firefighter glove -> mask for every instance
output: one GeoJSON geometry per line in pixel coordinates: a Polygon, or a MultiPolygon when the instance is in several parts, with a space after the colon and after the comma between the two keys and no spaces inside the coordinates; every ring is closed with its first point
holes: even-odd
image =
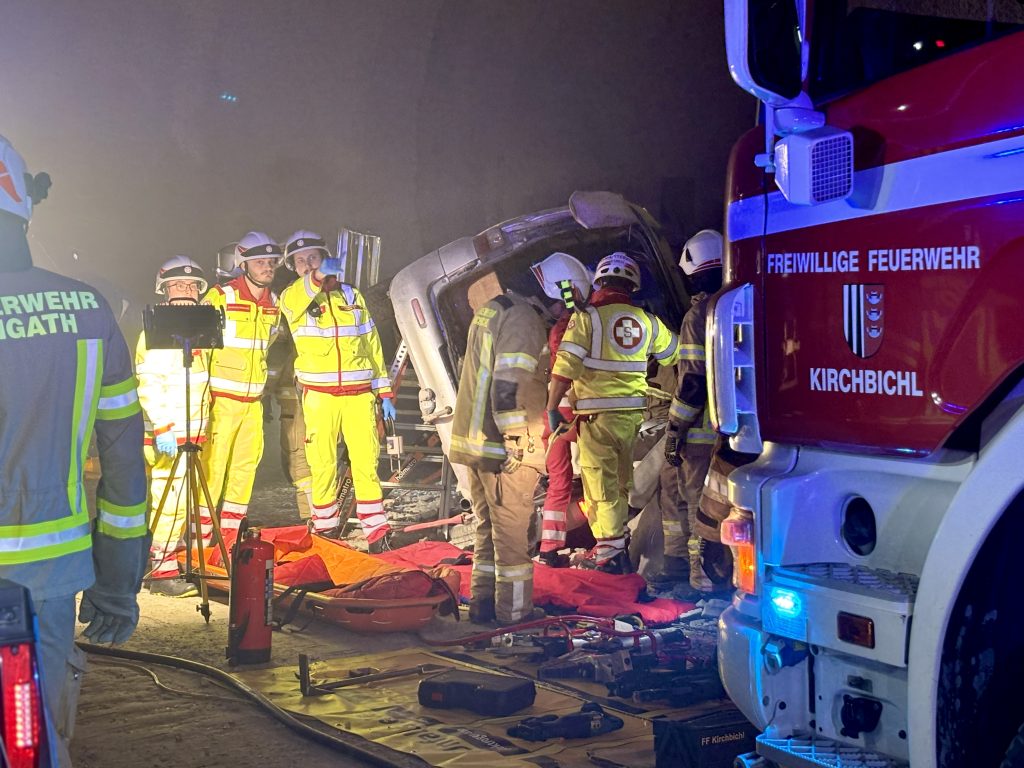
{"type": "Polygon", "coordinates": [[[384,419],[394,422],[397,414],[392,398],[382,398],[381,405],[382,414],[384,419]]]}
{"type": "Polygon", "coordinates": [[[340,278],[343,276],[344,268],[344,262],[338,258],[324,258],[318,269],[324,276],[333,275],[340,278]]]}
{"type": "Polygon", "coordinates": [[[683,457],[685,454],[686,441],[685,434],[678,431],[670,427],[667,431],[664,447],[664,452],[665,458],[668,464],[674,467],[681,466],[683,457]]]}
{"type": "Polygon", "coordinates": [[[177,450],[177,442],[176,437],[173,431],[167,431],[155,436],[154,441],[154,445],[157,452],[170,456],[174,456],[177,450]]]}
{"type": "Polygon", "coordinates": [[[83,593],[78,620],[87,625],[83,634],[91,641],[97,643],[122,643],[132,635],[139,618],[137,595],[147,568],[152,537],[148,532],[143,536],[124,539],[117,539],[97,531],[93,536],[93,561],[97,582],[83,593]]]}
{"type": "Polygon", "coordinates": [[[506,451],[507,457],[502,466],[502,472],[505,474],[512,474],[518,470],[522,465],[524,456],[524,451],[520,448],[506,445],[506,451]]]}
{"type": "Polygon", "coordinates": [[[558,409],[548,410],[547,413],[548,425],[551,432],[555,432],[560,425],[567,423],[567,421],[558,409]]]}

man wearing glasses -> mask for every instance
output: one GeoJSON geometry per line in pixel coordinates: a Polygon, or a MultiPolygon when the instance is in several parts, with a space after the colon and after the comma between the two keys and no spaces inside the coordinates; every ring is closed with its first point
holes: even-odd
{"type": "MultiPolygon", "coordinates": [[[[136,348],[135,363],[139,400],[143,410],[145,427],[144,454],[150,473],[150,503],[155,507],[163,497],[166,488],[170,486],[167,501],[153,532],[149,586],[150,593],[173,597],[188,597],[197,595],[197,587],[180,577],[176,553],[188,514],[186,489],[186,463],[182,460],[173,476],[171,472],[178,449],[188,438],[197,443],[204,442],[208,408],[208,375],[202,350],[193,350],[190,402],[186,413],[186,382],[181,351],[176,349],[148,349],[144,330],[136,348]]],[[[190,257],[178,255],[164,262],[157,273],[156,291],[170,305],[197,305],[208,284],[203,271],[190,257]]],[[[151,509],[150,520],[157,510],[151,509]]]]}

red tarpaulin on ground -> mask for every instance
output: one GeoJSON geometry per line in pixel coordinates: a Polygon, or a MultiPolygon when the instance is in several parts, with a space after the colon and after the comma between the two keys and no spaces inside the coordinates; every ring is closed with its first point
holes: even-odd
{"type": "MultiPolygon", "coordinates": [[[[466,601],[470,596],[471,554],[445,542],[420,542],[377,555],[370,555],[351,548],[343,542],[310,534],[304,526],[260,529],[263,540],[271,542],[276,549],[274,582],[286,586],[332,583],[336,588],[321,591],[332,596],[363,597],[359,587],[353,590],[346,587],[367,582],[366,589],[375,592],[364,597],[399,599],[423,596],[431,582],[407,571],[425,571],[433,577],[444,578],[454,590],[457,573],[459,595],[466,601]]],[[[637,614],[649,625],[667,624],[695,606],[691,603],[661,598],[640,602],[646,583],[638,574],[614,575],[601,572],[566,568],[557,569],[535,562],[534,573],[534,604],[563,611],[599,617],[637,614]]],[[[219,550],[214,549],[211,564],[220,565],[219,550]]],[[[234,537],[229,534],[227,544],[229,551],[234,537]]]]}
{"type": "MultiPolygon", "coordinates": [[[[658,598],[648,602],[638,601],[647,583],[638,574],[620,575],[570,568],[554,568],[535,562],[534,573],[534,604],[597,617],[608,617],[631,614],[639,615],[649,625],[667,624],[695,607],[693,603],[658,598]]],[[[395,565],[428,568],[441,564],[449,564],[460,576],[460,597],[469,600],[470,593],[471,554],[445,542],[421,542],[375,556],[395,565]]]]}

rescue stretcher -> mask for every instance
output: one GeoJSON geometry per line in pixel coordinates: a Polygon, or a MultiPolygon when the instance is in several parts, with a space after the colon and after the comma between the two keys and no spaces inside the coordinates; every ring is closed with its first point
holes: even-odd
{"type": "MultiPolygon", "coordinates": [[[[304,525],[285,528],[262,529],[261,536],[275,547],[275,567],[273,604],[275,621],[282,625],[316,618],[362,633],[415,631],[429,623],[435,614],[445,615],[457,610],[458,574],[442,566],[431,571],[394,564],[358,551],[341,542],[308,533],[304,525]]],[[[229,583],[218,548],[203,550],[211,590],[225,594],[229,592],[229,583]]],[[[233,534],[226,532],[225,539],[229,551],[234,539],[233,534]]],[[[193,548],[193,570],[198,570],[197,553],[193,548]]],[[[186,552],[179,552],[179,562],[185,566],[186,552]]]]}

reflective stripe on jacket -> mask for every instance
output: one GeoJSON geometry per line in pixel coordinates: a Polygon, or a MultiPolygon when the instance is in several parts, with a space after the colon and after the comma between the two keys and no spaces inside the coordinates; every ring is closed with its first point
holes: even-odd
{"type": "Polygon", "coordinates": [[[0,276],[0,576],[28,586],[36,600],[75,592],[91,585],[95,577],[90,549],[94,535],[143,542],[147,533],[146,476],[142,450],[142,417],[128,348],[105,299],[89,285],[36,268],[0,276]],[[93,434],[99,454],[101,472],[95,529],[90,519],[83,476],[93,434]]]}
{"type": "Polygon", "coordinates": [[[543,434],[546,381],[540,360],[546,340],[545,326],[534,308],[516,296],[500,296],[488,302],[475,313],[468,333],[466,354],[463,362],[452,423],[450,461],[489,471],[498,471],[507,457],[506,438],[512,438],[524,452],[523,462],[541,468],[544,462],[543,434]]]}
{"type": "Polygon", "coordinates": [[[268,288],[258,300],[251,293],[243,275],[222,286],[213,286],[203,299],[203,303],[222,309],[225,315],[224,348],[210,351],[209,378],[211,393],[215,396],[221,395],[249,401],[260,399],[267,379],[267,351],[277,332],[279,313],[277,297],[268,288]]]}
{"type": "Polygon", "coordinates": [[[690,309],[684,315],[679,335],[679,357],[676,389],[669,411],[669,421],[674,427],[686,432],[686,443],[713,445],[717,435],[710,422],[710,414],[707,405],[706,360],[705,344],[706,336],[706,320],[709,303],[709,294],[701,293],[692,297],[690,309]]]}
{"type": "Polygon", "coordinates": [[[677,336],[655,316],[629,303],[627,294],[607,291],[595,292],[591,306],[575,313],[567,326],[557,353],[552,375],[572,381],[576,412],[585,414],[609,410],[631,410],[646,408],[646,375],[649,358],[653,358],[661,365],[672,365],[676,360],[678,352],[677,336]]]}
{"type": "Polygon", "coordinates": [[[135,369],[138,380],[138,397],[144,414],[145,444],[150,445],[156,435],[173,430],[179,445],[185,442],[186,430],[193,441],[203,441],[207,425],[209,398],[209,380],[205,359],[208,353],[193,349],[189,385],[190,414],[186,416],[186,382],[182,351],[174,349],[147,349],[144,330],[138,341],[135,356],[135,369]]]}
{"type": "Polygon", "coordinates": [[[346,283],[336,283],[336,287],[325,293],[310,273],[294,282],[282,292],[281,307],[289,326],[296,351],[294,366],[296,378],[303,386],[335,394],[354,394],[371,390],[381,396],[391,396],[391,386],[377,329],[360,292],[346,283]]]}

